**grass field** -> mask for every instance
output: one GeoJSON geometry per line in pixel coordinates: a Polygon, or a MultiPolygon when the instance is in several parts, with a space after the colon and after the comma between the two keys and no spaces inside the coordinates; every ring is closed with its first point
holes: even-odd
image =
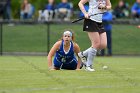
{"type": "Polygon", "coordinates": [[[47,57],[43,56],[0,56],[0,93],[140,93],[140,58],[138,57],[97,57],[94,64],[95,64],[95,72],[87,72],[83,69],[80,71],[70,71],[66,70],[56,71],[49,71],[47,68],[47,60],[46,62],[47,57]],[[107,64],[108,68],[109,69],[103,70],[102,66],[107,64]]]}

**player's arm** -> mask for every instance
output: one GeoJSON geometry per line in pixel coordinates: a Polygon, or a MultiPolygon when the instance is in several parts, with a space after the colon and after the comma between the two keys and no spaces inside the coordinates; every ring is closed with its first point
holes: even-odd
{"type": "Polygon", "coordinates": [[[106,10],[110,10],[112,6],[110,0],[106,0],[106,10]]]}
{"type": "Polygon", "coordinates": [[[80,0],[80,2],[78,4],[79,7],[83,14],[84,14],[85,18],[89,18],[89,16],[84,7],[84,4],[88,2],[90,0],[80,0]]]}
{"type": "Polygon", "coordinates": [[[80,51],[80,46],[79,48],[78,44],[74,43],[74,51],[78,58],[77,70],[79,70],[81,65],[81,60],[78,56],[78,54],[80,51]]]}
{"type": "Polygon", "coordinates": [[[59,41],[55,43],[51,49],[48,55],[47,59],[48,63],[48,68],[51,69],[49,70],[54,69],[52,63],[53,63],[52,60],[53,57],[56,52],[59,48],[61,43],[61,41],[59,41]]]}

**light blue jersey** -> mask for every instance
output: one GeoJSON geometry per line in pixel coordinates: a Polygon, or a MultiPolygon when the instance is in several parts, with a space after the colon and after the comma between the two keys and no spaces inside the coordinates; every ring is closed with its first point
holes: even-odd
{"type": "Polygon", "coordinates": [[[74,54],[74,49],[73,44],[74,43],[70,42],[70,47],[68,51],[66,52],[64,49],[64,42],[62,39],[62,42],[60,46],[60,49],[58,50],[57,51],[54,58],[54,65],[56,68],[67,69],[72,70],[76,69],[77,65],[77,60],[75,55],[74,54]]]}

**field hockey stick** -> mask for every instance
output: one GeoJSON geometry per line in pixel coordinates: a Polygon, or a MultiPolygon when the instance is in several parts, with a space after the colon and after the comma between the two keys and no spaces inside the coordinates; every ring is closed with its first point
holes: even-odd
{"type": "Polygon", "coordinates": [[[75,23],[84,19],[86,18],[84,17],[82,17],[77,19],[73,21],[71,22],[74,23],[75,23]]]}
{"type": "MultiPolygon", "coordinates": [[[[75,23],[84,19],[86,18],[84,17],[80,17],[82,18],[79,18],[75,20],[72,21],[72,23],[75,23]]],[[[100,14],[104,14],[104,11],[103,13],[99,13],[91,15],[88,17],[94,16],[100,14]]]]}

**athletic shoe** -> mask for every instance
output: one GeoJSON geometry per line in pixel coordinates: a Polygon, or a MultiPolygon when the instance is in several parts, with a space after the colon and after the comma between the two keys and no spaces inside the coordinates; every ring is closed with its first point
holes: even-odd
{"type": "Polygon", "coordinates": [[[96,71],[91,67],[93,66],[88,66],[84,69],[87,71],[96,71]]]}
{"type": "Polygon", "coordinates": [[[79,52],[78,55],[80,57],[81,61],[85,63],[87,61],[87,57],[83,55],[83,52],[79,52]]]}

